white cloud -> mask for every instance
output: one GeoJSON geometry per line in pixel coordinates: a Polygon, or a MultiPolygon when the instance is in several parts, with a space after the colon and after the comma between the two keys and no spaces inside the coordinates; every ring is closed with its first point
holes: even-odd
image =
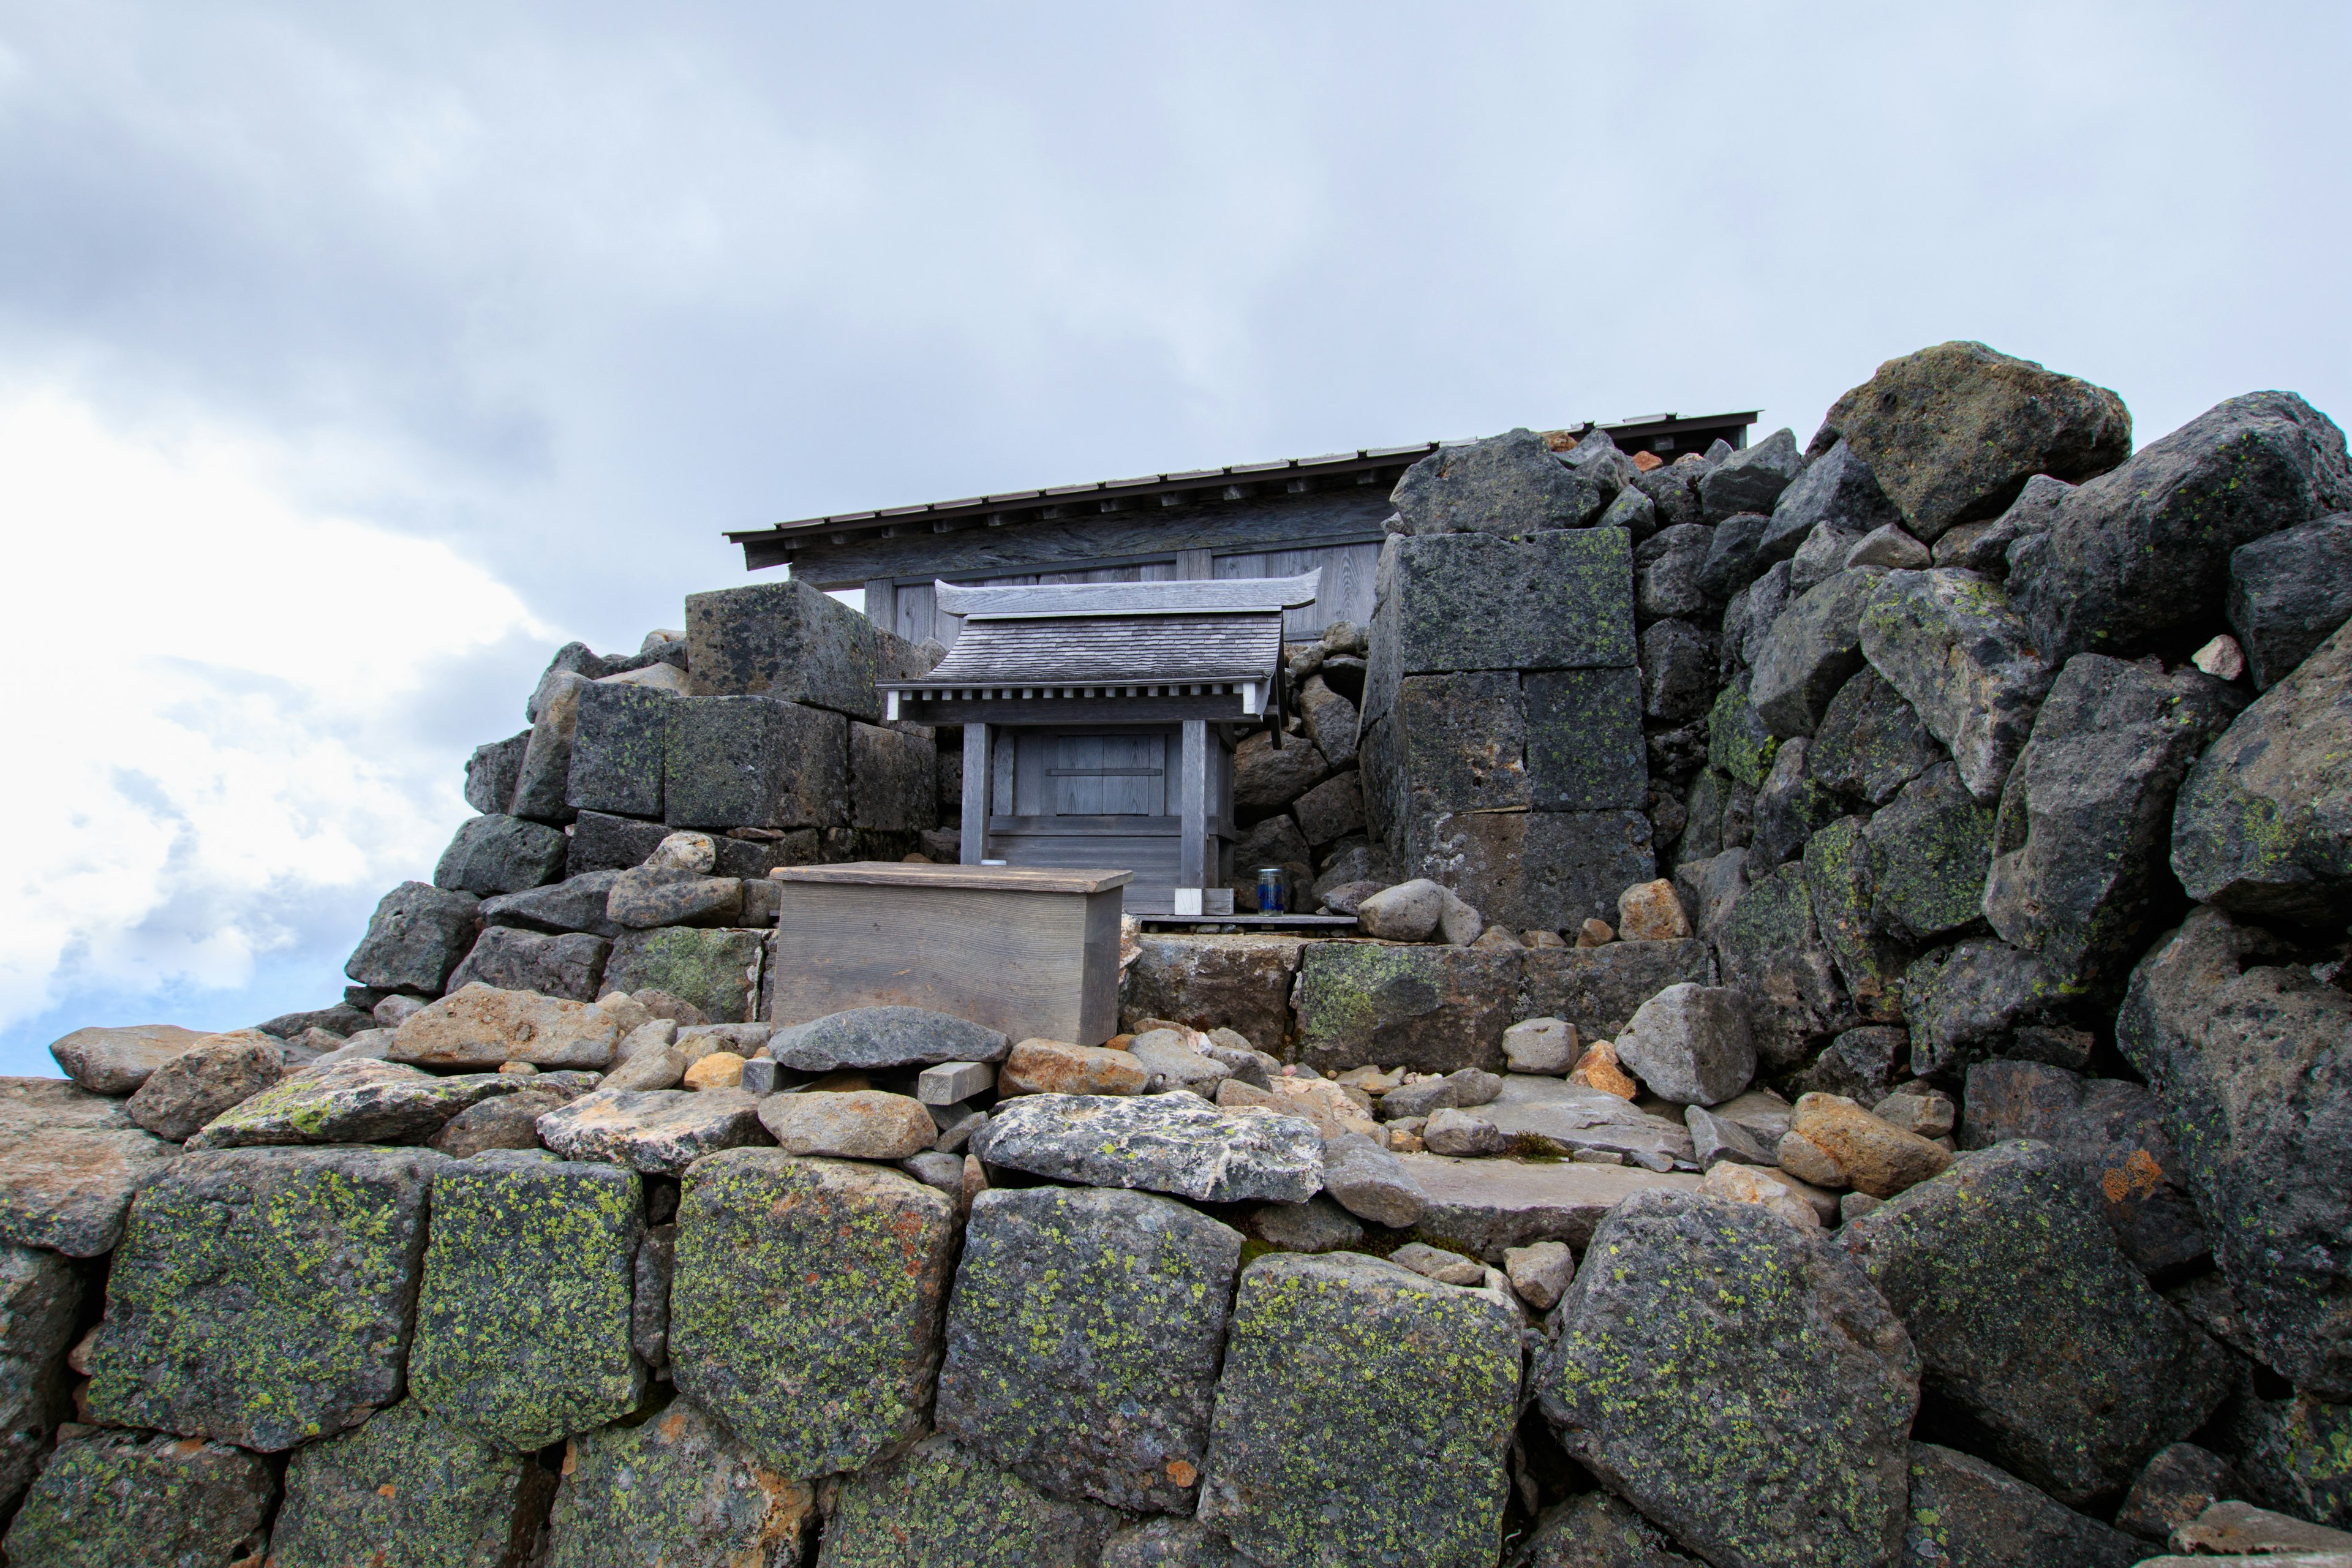
{"type": "Polygon", "coordinates": [[[0,877],[0,1028],[41,1013],[66,991],[184,994],[243,987],[261,958],[306,940],[300,912],[347,899],[367,900],[429,862],[465,808],[446,748],[409,739],[399,717],[449,660],[518,633],[546,639],[518,595],[448,547],[307,509],[290,490],[285,456],[237,433],[197,426],[164,437],[109,427],[87,406],[52,391],[0,399],[0,517],[5,517],[8,570],[0,575],[0,615],[18,639],[11,767],[0,771],[0,819],[16,825],[18,842],[0,877]]]}

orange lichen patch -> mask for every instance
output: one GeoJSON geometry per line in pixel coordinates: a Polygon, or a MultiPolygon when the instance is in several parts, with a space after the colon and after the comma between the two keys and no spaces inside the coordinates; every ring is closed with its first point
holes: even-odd
{"type": "Polygon", "coordinates": [[[2163,1173],[2160,1166],[2147,1151],[2140,1149],[2133,1152],[2120,1167],[2108,1169],[2102,1174],[2101,1184],[2104,1194],[2110,1203],[2120,1203],[2129,1198],[2147,1198],[2163,1184],[2163,1173]]]}
{"type": "Polygon", "coordinates": [[[1197,1478],[1197,1471],[1194,1466],[1180,1458],[1172,1458],[1166,1462],[1164,1468],[1171,1482],[1180,1488],[1190,1488],[1197,1478]]]}

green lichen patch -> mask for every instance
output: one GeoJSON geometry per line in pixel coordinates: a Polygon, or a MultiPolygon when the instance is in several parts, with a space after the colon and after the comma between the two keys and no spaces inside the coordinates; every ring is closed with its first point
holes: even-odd
{"type": "Polygon", "coordinates": [[[899,1459],[867,1470],[844,1483],[836,1510],[826,1525],[821,1568],[1091,1568],[1120,1517],[1106,1506],[1051,1497],[940,1436],[926,1439],[899,1459]]]}
{"type": "Polygon", "coordinates": [[[45,1568],[130,1568],[133,1565],[230,1564],[257,1559],[266,1538],[265,1521],[278,1488],[267,1464],[257,1456],[216,1443],[132,1433],[104,1433],[61,1442],[47,1460],[0,1545],[11,1563],[45,1568]]]}
{"type": "Polygon", "coordinates": [[[1925,944],[1980,924],[1986,880],[1991,859],[1992,810],[1975,802],[1951,764],[1939,764],[1904,787],[1895,801],[1871,818],[1866,836],[1870,847],[1875,916],[1882,929],[1902,938],[1925,944]]]}
{"type": "Polygon", "coordinates": [[[425,1150],[332,1147],[293,1150],[247,1150],[184,1156],[137,1199],[110,1274],[106,1318],[89,1353],[90,1411],[105,1421],[213,1437],[268,1452],[341,1431],[398,1396],[423,1246],[430,1182],[445,1158],[425,1150]]]}
{"type": "Polygon", "coordinates": [[[435,1414],[505,1450],[527,1452],[614,1419],[635,1406],[644,1388],[646,1371],[631,1348],[634,1263],[644,1221],[639,1176],[622,1166],[558,1161],[539,1151],[490,1151],[446,1167],[437,1179],[409,1369],[412,1397],[435,1414]]]}
{"type": "Polygon", "coordinates": [[[1433,1568],[1484,1568],[1494,1562],[1507,1481],[1504,1466],[1520,1385],[1521,1359],[1517,1322],[1494,1298],[1430,1281],[1396,1265],[1356,1254],[1266,1256],[1242,1276],[1221,1383],[1198,1518],[1268,1568],[1353,1563],[1411,1563],[1433,1568]]]}
{"type": "Polygon", "coordinates": [[[814,1489],[767,1468],[712,1418],[688,1400],[679,1399],[645,1416],[572,1438],[549,1524],[547,1568],[631,1568],[656,1563],[665,1568],[791,1568],[801,1561],[801,1541],[814,1510],[814,1489]]]}
{"type": "Polygon", "coordinates": [[[752,929],[676,927],[627,933],[616,939],[606,966],[605,990],[661,990],[692,1004],[709,1019],[719,1022],[747,1022],[755,1011],[759,973],[765,933],[752,929]]]}
{"type": "Polygon", "coordinates": [[[1755,789],[1763,785],[1780,744],[1753,710],[1743,684],[1726,685],[1709,714],[1709,766],[1755,789]]]}
{"type": "Polygon", "coordinates": [[[297,1449],[287,1466],[285,1500],[272,1531],[269,1568],[342,1568],[372,1563],[398,1563],[403,1568],[495,1568],[528,1542],[545,1496],[547,1474],[527,1458],[500,1452],[408,1400],[382,1412],[352,1432],[297,1449]]]}
{"type": "Polygon", "coordinates": [[[945,1195],[894,1170],[842,1161],[794,1157],[774,1150],[732,1149],[698,1160],[683,1180],[670,1306],[669,1348],[677,1387],[719,1418],[775,1471],[803,1479],[857,1469],[919,1431],[929,1407],[954,1239],[954,1205],[945,1195]]]}

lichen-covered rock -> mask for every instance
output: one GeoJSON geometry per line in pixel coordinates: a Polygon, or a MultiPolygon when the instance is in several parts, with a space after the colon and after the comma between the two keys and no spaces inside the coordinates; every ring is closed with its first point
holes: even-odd
{"type": "Polygon", "coordinates": [[[1013,1042],[1002,1032],[949,1014],[905,1005],[855,1008],[776,1030],[769,1040],[769,1054],[774,1060],[795,1070],[818,1073],[927,1066],[952,1061],[997,1062],[1005,1059],[1013,1042]]]}
{"type": "Polygon", "coordinates": [[[2180,789],[2172,822],[2172,868],[2192,898],[2242,913],[2338,925],[2352,918],[2352,772],[2343,764],[2352,751],[2352,626],[2347,626],[2241,714],[2197,762],[2180,789]]]}
{"type": "Polygon", "coordinates": [[[1750,702],[1749,679],[1745,677],[1725,686],[1710,710],[1708,721],[1709,766],[1755,789],[1763,784],[1777,751],[1778,741],[1750,702]]]}
{"type": "Polygon", "coordinates": [[[561,1162],[540,1151],[482,1153],[444,1169],[437,1178],[408,1369],[411,1397],[424,1407],[507,1451],[529,1452],[626,1415],[643,1393],[646,1371],[630,1349],[634,1267],[644,1217],[638,1176],[614,1165],[561,1162]]]}
{"type": "Polygon", "coordinates": [[[2344,1301],[2352,1291],[2352,1269],[2338,1241],[2352,1210],[2352,1096],[2340,1068],[2352,1044],[2352,994],[2318,982],[2259,928],[2239,925],[2219,910],[2199,909],[2137,968],[2116,1025],[2116,1044],[2158,1094],[2208,1237],[2264,1360],[2303,1389],[2332,1400],[2352,1399],[2352,1349],[2343,1331],[2344,1301]]]}
{"type": "Polygon", "coordinates": [[[1864,817],[1843,817],[1817,830],[1805,843],[1802,864],[1816,929],[1856,1007],[1867,1016],[1886,1016],[1896,1012],[1895,986],[1903,966],[1903,950],[1883,931],[1876,918],[1873,859],[1864,817]]]}
{"type": "Polygon", "coordinates": [[[1241,1568],[1227,1541],[1192,1519],[1162,1515],[1120,1529],[1104,1544],[1099,1568],[1241,1568]]]}
{"type": "Polygon", "coordinates": [[[2123,1489],[2151,1453],[2201,1426],[2226,1392],[2224,1354],[2156,1294],[2122,1252],[2063,1155],[2047,1145],[2016,1142],[1967,1156],[1943,1175],[1917,1185],[1843,1228],[1843,1242],[1908,1327],[1926,1369],[1926,1385],[1981,1427],[2002,1466],[2073,1506],[2123,1489]]]}
{"type": "Polygon", "coordinates": [[[479,900],[475,895],[412,881],[403,883],[383,897],[372,915],[366,934],[345,965],[345,974],[359,985],[431,995],[440,995],[448,975],[476,938],[479,900]]]}
{"type": "Polygon", "coordinates": [[[561,829],[517,816],[485,814],[463,822],[435,869],[435,886],[484,897],[515,892],[561,879],[567,846],[561,829]]]}
{"type": "Polygon", "coordinates": [[[1538,1016],[1556,1017],[1572,1025],[1582,1040],[1614,1039],[1642,1004],[1669,985],[1685,983],[1711,986],[1716,983],[1712,950],[1706,941],[1689,940],[1674,942],[1610,942],[1592,948],[1560,947],[1531,950],[1517,955],[1524,991],[1524,1004],[1513,1011],[1516,1017],[1538,1016]]]}
{"type": "Polygon", "coordinates": [[[1803,864],[1792,861],[1750,886],[1712,931],[1724,985],[1745,993],[1753,1040],[1759,1058],[1771,1068],[1786,1068],[1801,1063],[1818,1038],[1831,1031],[1845,1009],[1832,955],[1821,938],[1803,864]]]}
{"type": "Polygon", "coordinates": [[[573,1068],[600,1070],[611,1066],[619,1037],[618,1021],[592,1004],[544,996],[532,992],[502,990],[485,984],[472,984],[410,1015],[398,1026],[390,1053],[393,1061],[431,1068],[495,1069],[512,1060],[544,1068],[573,1068]]]}
{"type": "Polygon", "coordinates": [[[576,1098],[576,1091],[535,1081],[519,1092],[478,1102],[453,1117],[426,1141],[426,1145],[457,1160],[492,1149],[530,1150],[541,1147],[536,1127],[538,1118],[576,1098]]]}
{"type": "Polygon", "coordinates": [[[1996,941],[1973,939],[1921,956],[1911,964],[1904,976],[1904,1012],[1910,1027],[1910,1063],[1917,1076],[1950,1076],[1981,1057],[2015,1052],[2020,1028],[2038,1026],[2066,1000],[2057,977],[2033,955],[1996,941]]]}
{"type": "Polygon", "coordinates": [[[84,1027],[71,1032],[53,1043],[48,1050],[62,1070],[81,1089],[100,1095],[121,1096],[135,1092],[154,1071],[183,1052],[213,1037],[205,1031],[167,1025],[84,1027]]]}
{"type": "Polygon", "coordinates": [[[2025,1483],[1979,1458],[1932,1444],[1912,1443],[1909,1448],[1909,1521],[1905,1538],[1905,1563],[1960,1568],[2129,1568],[2144,1555],[2138,1543],[2122,1532],[2056,1503],[2025,1483]]]}
{"type": "Polygon", "coordinates": [[[605,990],[659,990],[692,1005],[708,1021],[744,1023],[755,1016],[760,972],[768,932],[751,929],[667,927],[650,931],[632,931],[615,939],[606,967],[605,990]]]}
{"type": "Polygon", "coordinates": [[[2257,392],[2227,400],[2145,448],[2116,471],[2081,485],[2063,497],[2048,530],[2012,545],[2009,583],[2019,611],[2032,624],[2043,652],[2055,661],[2084,650],[2133,658],[2168,633],[2216,621],[2223,604],[2231,552],[2258,539],[2352,506],[2352,474],[2343,434],[2327,417],[2291,393],[2257,392]]]}
{"type": "Polygon", "coordinates": [[[1352,1215],[1380,1225],[1401,1228],[1416,1224],[1427,1208],[1427,1196],[1391,1151],[1357,1133],[1326,1138],[1324,1148],[1324,1186],[1330,1199],[1352,1215]]]}
{"type": "Polygon", "coordinates": [[[24,1490],[48,1440],[61,1405],[63,1358],[73,1337],[82,1297],[81,1277],[55,1252],[11,1246],[0,1248],[0,1511],[10,1508],[24,1490]]]}
{"type": "Polygon", "coordinates": [[[2192,1521],[2214,1501],[2243,1486],[2227,1458],[2192,1443],[2176,1443],[2161,1450],[2145,1466],[2116,1513],[2116,1521],[2121,1530],[2159,1542],[2167,1540],[2173,1530],[2192,1521]]]}
{"type": "Polygon", "coordinates": [[[561,882],[482,900],[479,916],[490,927],[509,927],[551,934],[582,933],[609,939],[620,935],[628,929],[609,919],[606,905],[619,870],[604,869],[581,872],[561,882]]]}
{"type": "Polygon", "coordinates": [[[449,977],[448,989],[454,994],[475,983],[510,992],[528,992],[583,1003],[593,1002],[600,993],[611,943],[604,939],[582,932],[551,934],[496,924],[487,929],[449,977]]]}
{"type": "Polygon", "coordinates": [[[1868,468],[1917,538],[1932,542],[1954,525],[1999,515],[2037,473],[2075,483],[2107,472],[2131,455],[2131,420],[2122,400],[2111,391],[1971,342],[1951,342],[1885,362],[1868,382],[1849,391],[1832,406],[1807,450],[1818,462],[1842,440],[1868,468]]]}
{"type": "Polygon", "coordinates": [[[532,1083],[527,1077],[484,1072],[438,1078],[409,1066],[355,1057],[304,1068],[225,1111],[186,1142],[190,1152],[251,1147],[314,1144],[398,1144],[425,1142],[459,1113],[485,1100],[519,1093],[532,1083]]]}
{"type": "Polygon", "coordinates": [[[648,1174],[680,1175],[697,1160],[714,1152],[770,1142],[758,1116],[760,1097],[738,1088],[698,1091],[603,1089],[581,1096],[541,1117],[536,1124],[541,1143],[565,1160],[612,1162],[648,1174]]]}
{"type": "Polygon", "coordinates": [[[2276,1401],[2242,1395],[2227,1426],[2240,1476],[2253,1497],[2266,1504],[2330,1526],[2352,1527],[2352,1406],[2298,1394],[2276,1401]]]}
{"type": "Polygon", "coordinates": [[[1923,944],[1949,937],[1981,921],[1986,879],[1991,856],[1994,813],[1972,797],[1953,764],[1941,763],[1905,786],[1895,801],[1873,816],[1863,835],[1870,848],[1873,916],[1880,929],[1900,940],[1923,944]]]}
{"type": "Polygon", "coordinates": [[[955,1233],[955,1205],[939,1192],[895,1170],[761,1150],[730,1150],[708,1157],[687,1173],[680,1199],[668,1343],[676,1387],[721,1420],[774,1470],[801,1479],[859,1469],[920,1432],[929,1405],[955,1233]]]}
{"type": "Polygon", "coordinates": [[[1883,805],[1911,780],[1948,757],[1943,747],[1920,720],[1916,710],[1874,668],[1865,666],[1841,688],[1825,710],[1807,752],[1808,773],[1818,784],[1857,805],[1883,805]]]}
{"type": "Polygon", "coordinates": [[[2053,679],[2058,665],[2043,653],[2000,584],[1960,569],[1889,572],[1883,576],[1861,618],[1861,647],[1871,666],[1910,703],[1929,732],[1947,748],[1971,795],[1988,805],[1997,803],[2005,779],[2031,731],[2037,710],[2053,679]]]}
{"type": "Polygon", "coordinates": [[[2294,669],[2352,615],[2352,516],[2337,515],[2279,532],[2238,548],[2231,555],[2226,615],[2242,647],[2255,688],[2265,690],[2294,669]]]}
{"type": "Polygon", "coordinates": [[[2206,1254],[2208,1242],[2186,1188],[2182,1164],[2163,1123],[2162,1107],[2147,1088],[2123,1079],[2089,1079],[2042,1062],[2011,1060],[1979,1062],[1968,1070],[1961,1147],[1973,1150],[2026,1138],[2056,1146],[2075,1163],[2084,1186],[2101,1206],[2125,1251],[2144,1272],[2158,1274],[2180,1268],[2206,1254]]]}
{"type": "Polygon", "coordinates": [[[1490,1070],[1502,1066],[1501,1034],[1513,1019],[1521,954],[1516,951],[1437,946],[1400,947],[1359,943],[1310,943],[1301,957],[1297,995],[1301,1058],[1327,1072],[1374,1063],[1442,1073],[1466,1066],[1490,1070]]]}
{"type": "Polygon", "coordinates": [[[382,1562],[426,1568],[486,1568],[506,1561],[516,1542],[527,1540],[545,1498],[547,1477],[529,1457],[501,1452],[468,1432],[435,1418],[413,1399],[402,1401],[340,1436],[304,1445],[294,1452],[285,1472],[285,1498],[272,1530],[268,1568],[343,1568],[382,1562]]]}
{"type": "Polygon", "coordinates": [[[1881,489],[1869,466],[1846,441],[1835,439],[1825,451],[1818,452],[1773,504],[1769,525],[1758,543],[1758,561],[1766,563],[1787,561],[1816,527],[1826,525],[1836,531],[1859,536],[1900,520],[1898,512],[1881,489]]]}
{"type": "Polygon", "coordinates": [[[693,1402],[680,1398],[644,1418],[575,1436],[571,1441],[548,1528],[547,1568],[617,1568],[623,1564],[662,1564],[666,1568],[796,1568],[802,1560],[802,1539],[814,1511],[814,1489],[768,1467],[693,1402]]]}
{"type": "Polygon", "coordinates": [[[1544,529],[1580,528],[1593,521],[1617,493],[1561,462],[1538,434],[1522,427],[1487,439],[1444,448],[1413,464],[1398,482],[1391,497],[1403,522],[1399,531],[1412,535],[1469,532],[1527,534],[1544,529]]]}
{"type": "Polygon", "coordinates": [[[746,889],[742,880],[647,865],[617,872],[605,908],[611,921],[632,930],[688,925],[705,927],[741,926],[746,889]]]}
{"type": "Polygon", "coordinates": [[[1755,664],[1749,695],[1757,715],[1775,736],[1786,737],[1813,734],[1832,699],[1864,664],[1860,626],[1885,572],[1874,566],[1843,570],[1802,595],[1772,624],[1755,664]]]}
{"type": "Polygon", "coordinates": [[[924,667],[907,663],[919,656],[911,646],[803,582],[788,580],[688,595],[685,607],[689,689],[697,697],[716,694],[762,694],[832,710],[871,721],[880,719],[880,702],[873,686],[877,679],[902,678],[924,667]]]}
{"type": "Polygon", "coordinates": [[[0,1245],[39,1247],[77,1258],[97,1257],[114,1248],[133,1195],[169,1167],[174,1153],[171,1146],[133,1124],[119,1100],[90,1094],[64,1080],[0,1077],[0,1245]]]}
{"type": "Polygon", "coordinates": [[[1685,1104],[1713,1105],[1732,1098],[1747,1088],[1755,1072],[1757,1058],[1742,996],[1731,990],[1683,984],[1668,987],[1643,1004],[1614,1041],[1618,1058],[1659,1097],[1685,1104]]]}
{"type": "Polygon", "coordinates": [[[1738,450],[1709,468],[1697,484],[1706,520],[1718,523],[1738,513],[1768,513],[1801,471],[1802,460],[1792,431],[1782,427],[1753,446],[1738,450]]]}
{"type": "Polygon", "coordinates": [[[2006,783],[1994,828],[1993,858],[1983,893],[1983,913],[2006,942],[2037,953],[2063,985],[2114,994],[2151,933],[2175,793],[2196,755],[2235,712],[2239,701],[2225,684],[2187,668],[2165,676],[2104,656],[2085,653],[2067,661],[2041,708],[2029,741],[2006,783]]]}
{"type": "Polygon", "coordinates": [[[476,746],[465,766],[464,795],[467,805],[481,813],[504,813],[512,802],[531,734],[528,730],[503,741],[476,746]]]}
{"type": "Polygon", "coordinates": [[[158,1068],[125,1103],[126,1113],[146,1130],[170,1142],[184,1142],[215,1117],[278,1082],[286,1071],[281,1042],[257,1030],[244,1030],[206,1037],[158,1068]]]}
{"type": "Polygon", "coordinates": [[[1918,1396],[1918,1359],[1901,1324],[1834,1243],[1755,1206],[1697,1194],[1638,1194],[1603,1220],[1557,1314],[1557,1347],[1541,1385],[1541,1409],[1569,1451],[1682,1542],[1724,1568],[1886,1563],[1897,1552],[1906,1485],[1905,1444],[1918,1396]]]}
{"type": "Polygon", "coordinates": [[[1514,1568],[1701,1568],[1698,1561],[1675,1550],[1669,1537],[1626,1504],[1603,1490],[1582,1493],[1544,1514],[1519,1554],[1511,1559],[1514,1568]]]}
{"type": "Polygon", "coordinates": [[[57,1568],[224,1568],[257,1561],[268,1538],[267,1522],[278,1485],[264,1459],[223,1444],[132,1433],[98,1432],[62,1442],[47,1458],[0,1545],[12,1563],[57,1568]]]}
{"type": "Polygon", "coordinates": [[[1255,1562],[1280,1568],[1342,1562],[1408,1561],[1435,1568],[1483,1568],[1493,1562],[1507,1481],[1504,1462],[1517,1404],[1521,1355],[1515,1315],[1489,1295],[1437,1284],[1392,1263],[1352,1254],[1262,1257],[1243,1272],[1218,1395],[1198,1517],[1255,1562]]]}
{"type": "Polygon", "coordinates": [[[1322,1185],[1321,1138],[1310,1121],[1257,1108],[1223,1109],[1186,1090],[1136,1098],[1049,1095],[1023,1097],[1002,1104],[972,1140],[971,1151],[988,1163],[1078,1184],[1167,1192],[1203,1202],[1306,1201],[1322,1185]]]}
{"type": "Polygon", "coordinates": [[[89,1409],[107,1421],[211,1437],[270,1453],[346,1429],[399,1395],[425,1233],[428,1188],[443,1157],[418,1149],[326,1148],[238,1151],[185,1156],[139,1197],[110,1268],[105,1320],[87,1352],[89,1409]]]}
{"type": "Polygon", "coordinates": [[[1204,1030],[1222,1026],[1238,1031],[1257,1049],[1278,1053],[1293,1030],[1288,1000],[1306,943],[1297,938],[1247,936],[1193,936],[1146,934],[1141,938],[1139,954],[1122,977],[1121,1018],[1129,1026],[1150,1018],[1170,1020],[1204,1030]]]}
{"type": "Polygon", "coordinates": [[[1241,1234],[1171,1200],[1129,1192],[1041,1187],[983,1193],[974,1201],[957,1275],[937,1396],[936,1424],[971,1451],[1056,1495],[1083,1497],[1130,1510],[1190,1511],[1206,1443],[1224,1333],[1223,1312],[1239,1264],[1241,1234]]]}
{"type": "Polygon", "coordinates": [[[820,1568],[1094,1568],[1120,1517],[1101,1504],[1055,1498],[971,1453],[945,1436],[933,1436],[900,1458],[863,1471],[843,1484],[835,1511],[826,1523],[820,1568]]]}

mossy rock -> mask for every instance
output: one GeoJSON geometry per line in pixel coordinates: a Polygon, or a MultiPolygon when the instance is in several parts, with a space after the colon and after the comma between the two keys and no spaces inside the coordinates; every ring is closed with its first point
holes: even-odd
{"type": "Polygon", "coordinates": [[[346,1568],[351,1563],[397,1563],[404,1568],[493,1568],[532,1530],[554,1479],[527,1457],[501,1452],[406,1400],[379,1414],[353,1431],[297,1449],[287,1466],[285,1500],[271,1534],[270,1568],[346,1568]]]}
{"type": "Polygon", "coordinates": [[[40,1568],[142,1568],[145,1565],[226,1564],[257,1561],[268,1538],[267,1519],[278,1489],[268,1464],[257,1456],[218,1443],[139,1433],[102,1432],[61,1442],[45,1464],[1,1543],[9,1563],[40,1568]]]}
{"type": "Polygon", "coordinates": [[[748,1022],[756,1007],[759,972],[767,932],[750,929],[668,927],[622,935],[614,941],[604,973],[604,991],[659,989],[690,1003],[713,1022],[748,1022]]]}
{"type": "Polygon", "coordinates": [[[669,1568],[786,1568],[800,1562],[800,1541],[814,1513],[814,1489],[764,1465],[719,1423],[688,1399],[677,1399],[648,1414],[572,1438],[564,1461],[564,1479],[549,1521],[546,1568],[603,1568],[621,1564],[665,1564],[669,1568]]]}
{"type": "Polygon", "coordinates": [[[1120,1516],[1100,1504],[1060,1499],[1039,1490],[1011,1472],[990,1465],[942,1435],[929,1437],[896,1460],[866,1470],[843,1484],[835,1513],[827,1521],[820,1568],[1093,1568],[1120,1516]]]}
{"type": "Polygon", "coordinates": [[[1870,847],[1874,912],[1879,928],[1890,934],[1922,945],[1981,926],[1985,885],[1991,860],[1993,812],[1972,798],[1952,764],[1933,767],[1904,788],[1894,802],[1872,817],[1865,835],[1870,847]]]}
{"type": "Polygon", "coordinates": [[[1763,786],[1780,743],[1751,707],[1744,681],[1724,687],[1709,714],[1709,767],[1755,789],[1763,786]]]}

